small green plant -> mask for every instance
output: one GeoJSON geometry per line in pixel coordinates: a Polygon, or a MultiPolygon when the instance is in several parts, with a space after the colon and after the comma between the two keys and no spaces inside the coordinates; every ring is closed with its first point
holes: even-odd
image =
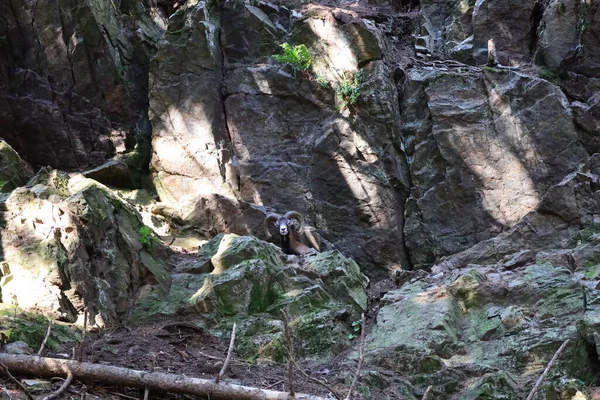
{"type": "Polygon", "coordinates": [[[152,247],[153,243],[160,243],[160,240],[153,231],[150,227],[143,225],[139,230],[140,242],[145,249],[148,249],[152,247]]]}
{"type": "Polygon", "coordinates": [[[318,74],[315,76],[315,80],[319,83],[321,87],[325,89],[326,88],[329,86],[329,82],[325,76],[318,74]]]}
{"type": "Polygon", "coordinates": [[[308,71],[312,63],[312,57],[304,44],[293,46],[286,42],[279,46],[283,49],[283,54],[272,56],[277,62],[290,65],[295,74],[308,71]]]}
{"type": "Polygon", "coordinates": [[[361,332],[362,327],[361,324],[361,320],[354,320],[351,325],[352,329],[352,333],[349,334],[348,337],[351,341],[352,340],[359,336],[361,332]]]}
{"type": "Polygon", "coordinates": [[[556,85],[558,85],[561,83],[561,79],[559,75],[558,75],[549,68],[544,67],[540,73],[540,77],[556,85]]]}
{"type": "Polygon", "coordinates": [[[340,85],[337,86],[336,91],[337,96],[340,103],[337,107],[338,111],[355,104],[361,95],[360,91],[360,87],[364,80],[364,74],[361,70],[349,76],[347,75],[340,85]]]}

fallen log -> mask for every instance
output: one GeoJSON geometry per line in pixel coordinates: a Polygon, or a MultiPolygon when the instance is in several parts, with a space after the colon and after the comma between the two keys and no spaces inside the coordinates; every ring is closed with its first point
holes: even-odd
{"type": "MultiPolygon", "coordinates": [[[[145,388],[168,392],[189,394],[199,396],[206,396],[213,400],[234,400],[238,399],[251,400],[291,400],[289,393],[239,385],[223,382],[217,384],[212,380],[196,378],[180,375],[134,370],[115,366],[95,364],[70,360],[34,356],[0,353],[0,360],[13,374],[17,374],[50,377],[67,377],[70,369],[75,379],[82,381],[92,381],[114,385],[145,388]]],[[[296,393],[293,399],[298,400],[327,400],[326,398],[305,394],[296,393]]]]}

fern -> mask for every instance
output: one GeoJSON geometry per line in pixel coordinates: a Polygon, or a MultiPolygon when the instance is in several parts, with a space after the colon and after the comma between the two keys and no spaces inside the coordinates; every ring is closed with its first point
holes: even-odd
{"type": "Polygon", "coordinates": [[[295,73],[308,71],[312,63],[312,57],[304,44],[293,46],[286,42],[280,45],[283,50],[283,54],[272,56],[277,62],[290,65],[295,73]]]}

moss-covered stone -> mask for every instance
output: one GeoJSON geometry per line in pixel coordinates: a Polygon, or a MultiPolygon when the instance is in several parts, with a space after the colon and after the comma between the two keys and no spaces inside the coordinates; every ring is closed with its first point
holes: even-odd
{"type": "MultiPolygon", "coordinates": [[[[43,341],[48,325],[48,320],[39,314],[26,312],[13,305],[5,304],[0,303],[0,336],[5,335],[7,342],[23,341],[34,349],[38,349],[43,341]]],[[[53,324],[50,335],[47,342],[46,347],[52,350],[58,350],[63,344],[80,340],[80,334],[74,331],[70,327],[58,322],[53,324]]]]}
{"type": "Polygon", "coordinates": [[[10,192],[19,186],[24,185],[31,175],[31,170],[19,156],[15,150],[3,140],[0,140],[0,192],[10,192]]]}
{"type": "Polygon", "coordinates": [[[335,353],[349,343],[348,335],[351,331],[350,322],[359,318],[366,305],[366,295],[365,290],[368,280],[361,272],[357,264],[336,251],[325,252],[309,258],[303,266],[290,261],[277,247],[253,237],[222,233],[205,244],[198,251],[198,264],[212,264],[212,272],[200,275],[187,274],[174,274],[166,292],[156,285],[143,288],[130,318],[136,321],[150,318],[154,315],[169,315],[178,314],[193,315],[206,321],[216,335],[227,337],[234,321],[238,323],[238,352],[246,358],[265,358],[280,361],[287,357],[281,346],[282,328],[281,311],[285,309],[296,337],[297,351],[300,356],[335,353]]]}
{"type": "Polygon", "coordinates": [[[465,400],[516,400],[520,398],[517,383],[512,375],[503,371],[498,371],[500,372],[487,374],[478,380],[471,386],[466,394],[465,400]]]}
{"type": "Polygon", "coordinates": [[[464,310],[478,306],[477,295],[477,289],[481,283],[487,279],[481,273],[475,270],[468,271],[468,273],[457,278],[455,282],[448,286],[449,291],[460,303],[464,310]]]}

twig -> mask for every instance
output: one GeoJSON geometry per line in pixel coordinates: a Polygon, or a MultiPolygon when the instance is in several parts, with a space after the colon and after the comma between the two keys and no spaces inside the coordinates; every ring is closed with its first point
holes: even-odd
{"type": "Polygon", "coordinates": [[[366,320],[364,312],[361,316],[361,331],[359,353],[359,360],[356,372],[353,380],[350,387],[347,396],[346,394],[345,400],[350,400],[353,391],[358,381],[363,366],[364,360],[364,345],[366,333],[366,320]]]}
{"type": "Polygon", "coordinates": [[[34,399],[28,390],[22,385],[20,381],[15,378],[10,372],[8,368],[4,363],[0,363],[0,367],[10,380],[16,384],[25,394],[29,400],[34,400],[34,399]]]}
{"type": "Polygon", "coordinates": [[[569,343],[571,339],[567,339],[559,348],[554,355],[546,367],[544,371],[534,386],[526,400],[532,400],[535,394],[542,382],[545,378],[556,361],[561,353],[564,349],[569,343]]]}
{"type": "Polygon", "coordinates": [[[284,383],[284,381],[282,380],[280,380],[276,382],[265,387],[268,389],[272,388],[273,387],[278,385],[279,384],[284,383]]]}
{"type": "Polygon", "coordinates": [[[84,307],[84,318],[83,329],[82,338],[80,342],[79,347],[76,353],[76,360],[78,361],[82,361],[83,357],[83,353],[84,353],[87,347],[86,335],[87,333],[88,309],[88,307],[84,307]]]}
{"type": "Polygon", "coordinates": [[[432,390],[432,386],[430,385],[429,385],[426,390],[422,398],[422,400],[429,400],[429,396],[432,390]]]}
{"type": "Polygon", "coordinates": [[[59,397],[68,387],[72,381],[73,379],[73,374],[72,372],[69,368],[67,377],[59,389],[49,395],[44,397],[42,400],[51,400],[59,397]]]}
{"type": "Polygon", "coordinates": [[[149,396],[149,390],[147,386],[144,390],[144,395],[143,399],[146,400],[148,400],[149,396]]]}
{"type": "Polygon", "coordinates": [[[109,393],[118,397],[119,397],[132,400],[138,400],[138,398],[131,396],[126,395],[118,392],[109,392],[109,393]]]}
{"type": "Polygon", "coordinates": [[[313,377],[309,375],[296,363],[294,363],[295,366],[297,370],[301,372],[306,378],[313,382],[322,386],[328,390],[337,400],[342,400],[340,396],[328,385],[322,381],[313,377]]]}
{"type": "Polygon", "coordinates": [[[51,332],[52,324],[52,320],[49,319],[48,322],[48,327],[44,338],[38,351],[37,355],[40,356],[41,356],[45,346],[47,342],[51,332]]]}
{"type": "Polygon", "coordinates": [[[295,363],[295,360],[293,347],[293,343],[290,331],[288,324],[288,319],[286,314],[283,309],[281,310],[283,325],[284,323],[284,331],[286,339],[288,354],[288,378],[289,394],[292,399],[294,396],[294,383],[293,378],[294,376],[293,371],[293,367],[295,363]]]}
{"type": "Polygon", "coordinates": [[[13,400],[13,398],[5,386],[1,386],[2,390],[7,396],[7,397],[9,400],[13,400]]]}
{"type": "Polygon", "coordinates": [[[228,352],[225,361],[221,370],[217,376],[215,382],[215,383],[219,383],[220,379],[223,377],[229,365],[233,351],[235,341],[236,327],[236,323],[233,324],[233,325],[231,337],[228,352]]]}

